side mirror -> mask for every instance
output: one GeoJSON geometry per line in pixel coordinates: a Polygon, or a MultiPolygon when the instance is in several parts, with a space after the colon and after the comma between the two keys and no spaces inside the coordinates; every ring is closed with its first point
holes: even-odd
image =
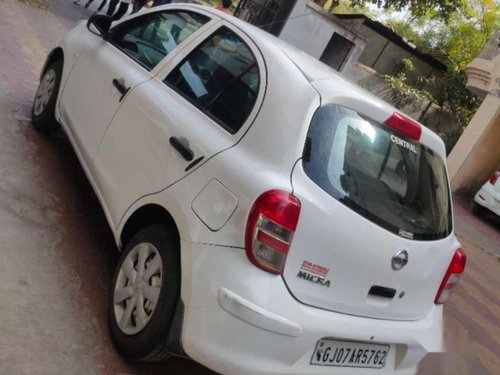
{"type": "Polygon", "coordinates": [[[87,27],[90,32],[96,35],[101,36],[105,35],[110,30],[112,21],[112,17],[105,15],[93,14],[89,19],[87,23],[87,27]]]}

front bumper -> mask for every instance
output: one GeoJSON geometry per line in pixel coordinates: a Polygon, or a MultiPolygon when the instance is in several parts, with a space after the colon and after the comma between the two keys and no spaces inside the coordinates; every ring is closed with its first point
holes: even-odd
{"type": "Polygon", "coordinates": [[[495,198],[494,186],[487,182],[481,188],[476,194],[473,200],[478,204],[488,209],[500,217],[500,200],[496,199],[495,198]]]}
{"type": "Polygon", "coordinates": [[[379,374],[382,370],[354,368],[311,366],[310,360],[317,341],[324,338],[391,344],[391,348],[386,363],[384,374],[413,374],[420,359],[428,352],[442,351],[442,307],[436,305],[426,318],[418,321],[393,321],[364,318],[322,310],[304,305],[294,299],[288,291],[281,277],[269,274],[254,267],[247,259],[243,249],[232,248],[183,242],[183,258],[182,262],[183,280],[182,298],[186,306],[182,337],[183,349],[193,359],[221,374],[242,375],[273,374],[379,374]]]}

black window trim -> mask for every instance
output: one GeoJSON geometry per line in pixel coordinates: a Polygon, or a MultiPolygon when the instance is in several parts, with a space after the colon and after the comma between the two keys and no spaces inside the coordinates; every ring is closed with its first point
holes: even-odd
{"type": "Polygon", "coordinates": [[[226,24],[222,24],[211,32],[209,36],[204,39],[191,49],[185,57],[168,72],[162,82],[168,87],[183,98],[216,123],[231,135],[237,134],[244,126],[251,114],[256,108],[262,85],[262,68],[256,55],[248,43],[244,39],[239,32],[230,27],[226,24]],[[252,54],[259,72],[259,85],[258,85],[256,98],[252,108],[248,113],[239,129],[235,131],[229,126],[212,114],[197,102],[179,90],[167,80],[171,73],[181,66],[203,45],[216,33],[223,28],[227,28],[238,36],[252,54]]]}
{"type": "MultiPolygon", "coordinates": [[[[127,28],[135,24],[140,20],[151,17],[159,13],[177,13],[182,12],[196,14],[206,17],[209,20],[199,28],[192,33],[188,38],[197,33],[206,25],[214,20],[213,16],[211,16],[207,13],[203,12],[203,13],[187,9],[179,8],[181,9],[172,9],[160,10],[142,15],[139,16],[121,23],[113,27],[105,36],[105,40],[123,54],[143,68],[148,72],[152,72],[162,61],[168,57],[172,53],[166,54],[163,58],[156,66],[151,69],[143,63],[132,56],[128,54],[114,41],[115,33],[120,31],[125,28],[127,28]]],[[[176,50],[181,45],[178,45],[172,52],[176,50]]]]}

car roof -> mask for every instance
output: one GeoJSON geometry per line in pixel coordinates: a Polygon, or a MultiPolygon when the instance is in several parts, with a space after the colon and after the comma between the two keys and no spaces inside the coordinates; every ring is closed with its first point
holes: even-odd
{"type": "MultiPolygon", "coordinates": [[[[378,122],[382,123],[395,112],[403,113],[395,107],[351,81],[327,65],[299,49],[263,30],[247,22],[226,13],[205,5],[177,3],[154,8],[156,11],[162,9],[177,8],[200,10],[209,13],[234,25],[249,37],[258,46],[272,46],[265,49],[260,48],[266,61],[269,57],[265,54],[280,54],[282,58],[292,63],[303,76],[320,94],[324,103],[332,102],[350,107],[378,122]]],[[[420,141],[435,151],[439,152],[443,159],[447,158],[444,143],[436,133],[421,124],[423,132],[420,141]]]]}
{"type": "MultiPolygon", "coordinates": [[[[209,7],[192,5],[206,10],[235,25],[258,45],[272,43],[276,47],[271,50],[275,55],[279,50],[287,60],[294,64],[311,85],[320,93],[323,103],[329,102],[347,106],[376,121],[382,123],[396,112],[402,113],[402,111],[348,79],[332,68],[301,50],[255,26],[235,17],[209,7]]],[[[422,134],[420,142],[440,154],[442,158],[446,160],[446,151],[443,140],[434,132],[422,124],[422,134]]]]}
{"type": "Polygon", "coordinates": [[[296,65],[309,82],[311,82],[322,79],[332,78],[334,77],[343,81],[347,81],[347,79],[331,68],[323,63],[297,48],[258,27],[231,15],[210,7],[193,4],[188,6],[207,11],[235,25],[236,26],[258,44],[264,42],[269,43],[273,43],[277,46],[284,56],[296,65]]]}

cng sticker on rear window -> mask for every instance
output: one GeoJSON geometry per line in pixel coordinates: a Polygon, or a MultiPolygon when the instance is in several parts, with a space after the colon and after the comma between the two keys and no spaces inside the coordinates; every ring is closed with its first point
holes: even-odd
{"type": "Polygon", "coordinates": [[[391,135],[390,138],[392,142],[409,150],[417,154],[417,151],[415,145],[404,140],[394,135],[391,135]]]}
{"type": "Polygon", "coordinates": [[[414,234],[410,232],[406,231],[402,229],[399,230],[399,235],[402,237],[410,239],[413,239],[414,238],[414,234]]]}

